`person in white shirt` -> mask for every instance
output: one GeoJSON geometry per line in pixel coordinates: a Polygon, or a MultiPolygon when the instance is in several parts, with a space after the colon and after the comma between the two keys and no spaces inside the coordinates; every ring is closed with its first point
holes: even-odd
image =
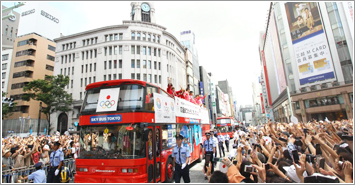
{"type": "Polygon", "coordinates": [[[295,4],[296,9],[298,16],[302,16],[303,20],[306,20],[306,15],[304,9],[307,8],[307,5],[304,3],[300,4],[295,4]]]}

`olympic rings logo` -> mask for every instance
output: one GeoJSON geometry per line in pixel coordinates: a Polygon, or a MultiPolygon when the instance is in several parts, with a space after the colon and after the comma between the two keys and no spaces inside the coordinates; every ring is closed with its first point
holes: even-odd
{"type": "Polygon", "coordinates": [[[105,98],[108,100],[104,101],[102,101],[101,100],[100,105],[103,109],[108,108],[109,109],[115,105],[115,100],[111,100],[110,102],[109,98],[110,100],[110,95],[109,95],[105,98]]]}

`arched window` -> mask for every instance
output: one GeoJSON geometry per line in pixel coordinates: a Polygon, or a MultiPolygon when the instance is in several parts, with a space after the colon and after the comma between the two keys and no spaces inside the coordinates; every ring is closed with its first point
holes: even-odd
{"type": "Polygon", "coordinates": [[[157,36],[157,42],[160,43],[160,38],[161,37],[157,36]]]}
{"type": "Polygon", "coordinates": [[[147,37],[149,42],[150,40],[151,42],[151,35],[149,33],[147,37]]]}
{"type": "Polygon", "coordinates": [[[140,40],[141,35],[139,31],[137,34],[137,40],[140,40]]]}
{"type": "Polygon", "coordinates": [[[155,35],[152,35],[152,41],[155,42],[155,35]]]}
{"type": "Polygon", "coordinates": [[[142,40],[144,40],[145,42],[146,38],[146,34],[144,32],[142,35],[142,40]]]}
{"type": "Polygon", "coordinates": [[[131,35],[131,40],[135,40],[135,33],[133,31],[131,35]]]}

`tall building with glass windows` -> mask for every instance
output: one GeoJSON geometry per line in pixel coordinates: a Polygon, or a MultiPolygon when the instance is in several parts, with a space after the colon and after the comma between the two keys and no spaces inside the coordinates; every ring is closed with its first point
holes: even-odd
{"type": "Polygon", "coordinates": [[[123,25],[115,25],[103,27],[54,39],[57,44],[54,75],[65,75],[70,77],[70,83],[66,88],[67,92],[71,94],[74,100],[73,111],[66,113],[57,112],[51,115],[51,120],[53,120],[54,130],[65,131],[74,127],[74,122],[79,122],[78,115],[84,96],[86,85],[94,82],[119,79],[133,79],[145,81],[156,85],[166,89],[168,84],[168,77],[170,77],[173,86],[177,87],[181,86],[186,88],[186,75],[185,48],[174,35],[166,31],[166,28],[155,23],[155,8],[153,3],[131,2],[131,20],[123,21],[123,25]]]}
{"type": "Polygon", "coordinates": [[[301,121],[306,122],[313,118],[319,120],[323,120],[327,117],[330,120],[348,119],[353,118],[353,35],[354,24],[352,12],[353,12],[353,2],[273,2],[270,6],[265,33],[261,39],[259,47],[261,63],[263,64],[262,71],[263,76],[267,89],[268,102],[264,103],[265,108],[267,106],[272,107],[273,114],[275,121],[289,121],[290,116],[294,115],[301,121]],[[288,102],[287,88],[288,88],[292,103],[291,108],[288,102]]]}

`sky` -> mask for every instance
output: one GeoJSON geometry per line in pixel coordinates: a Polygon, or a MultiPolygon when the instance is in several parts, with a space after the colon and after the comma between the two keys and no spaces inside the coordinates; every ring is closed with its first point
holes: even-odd
{"type": "MultiPolygon", "coordinates": [[[[191,30],[195,33],[196,47],[198,51],[199,61],[199,65],[204,67],[207,72],[211,72],[214,76],[216,81],[228,80],[229,83],[233,90],[233,95],[238,105],[252,105],[252,82],[258,82],[258,78],[261,68],[258,50],[260,31],[265,31],[266,22],[268,10],[270,6],[270,2],[244,1],[210,1],[206,2],[198,1],[148,1],[154,2],[155,10],[156,24],[166,27],[169,32],[179,39],[181,31],[191,30]]],[[[61,33],[64,35],[69,35],[101,27],[112,25],[121,25],[123,20],[130,20],[131,1],[88,1],[78,2],[46,2],[62,13],[61,22],[61,33]]],[[[13,6],[15,2],[6,2],[2,1],[2,5],[8,6],[13,6]]],[[[25,6],[15,9],[15,11],[21,13],[25,6]]]]}

